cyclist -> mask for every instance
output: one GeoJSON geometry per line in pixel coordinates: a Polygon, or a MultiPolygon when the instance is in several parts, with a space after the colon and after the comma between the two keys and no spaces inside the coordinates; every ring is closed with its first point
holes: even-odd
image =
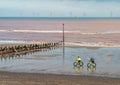
{"type": "Polygon", "coordinates": [[[78,56],[76,59],[76,60],[79,64],[81,62],[81,58],[78,56]]]}
{"type": "Polygon", "coordinates": [[[87,65],[87,70],[90,72],[94,72],[96,69],[96,64],[94,60],[95,59],[91,57],[88,64],[87,65]]]}

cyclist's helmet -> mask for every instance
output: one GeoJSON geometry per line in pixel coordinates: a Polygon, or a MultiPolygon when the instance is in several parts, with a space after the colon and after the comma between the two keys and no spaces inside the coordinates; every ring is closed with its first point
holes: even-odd
{"type": "Polygon", "coordinates": [[[92,58],[89,60],[94,61],[94,58],[90,57],[92,58]]]}

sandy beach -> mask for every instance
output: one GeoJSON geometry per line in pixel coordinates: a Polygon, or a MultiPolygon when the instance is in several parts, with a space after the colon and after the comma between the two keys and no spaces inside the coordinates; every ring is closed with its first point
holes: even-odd
{"type": "Polygon", "coordinates": [[[99,77],[85,76],[81,76],[65,75],[61,75],[45,74],[37,74],[21,73],[14,73],[4,72],[0,72],[0,84],[3,85],[119,85],[120,83],[120,79],[118,78],[109,78],[99,77]]]}

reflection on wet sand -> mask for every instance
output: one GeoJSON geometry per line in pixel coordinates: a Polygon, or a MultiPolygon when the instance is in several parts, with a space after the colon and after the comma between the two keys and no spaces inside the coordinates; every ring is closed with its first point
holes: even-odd
{"type": "MultiPolygon", "coordinates": [[[[96,66],[90,65],[89,67],[87,64],[87,71],[90,73],[92,73],[96,71],[96,66]]],[[[74,66],[73,68],[77,73],[81,73],[83,70],[84,69],[83,66],[74,66]]]]}
{"type": "Polygon", "coordinates": [[[79,66],[75,67],[72,68],[78,73],[81,73],[83,69],[83,67],[79,66]]]}
{"type": "Polygon", "coordinates": [[[91,73],[95,72],[96,68],[97,67],[93,68],[87,68],[87,71],[91,73]]]}
{"type": "MultiPolygon", "coordinates": [[[[48,54],[50,55],[46,54],[48,55],[40,55],[36,56],[36,55],[33,57],[26,57],[23,59],[32,60],[45,60],[59,56],[61,55],[57,54],[48,54]]],[[[20,58],[19,57],[19,59],[20,59],[20,58]]]]}

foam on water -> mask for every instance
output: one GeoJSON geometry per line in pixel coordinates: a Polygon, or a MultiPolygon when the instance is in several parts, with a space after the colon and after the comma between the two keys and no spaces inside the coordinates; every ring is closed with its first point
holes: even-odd
{"type": "Polygon", "coordinates": [[[20,41],[12,40],[0,40],[0,44],[11,44],[20,43],[24,43],[24,41],[20,41]]]}
{"type": "MultiPolygon", "coordinates": [[[[1,32],[17,32],[30,33],[64,33],[62,32],[64,31],[58,30],[24,30],[20,29],[22,30],[13,30],[9,31],[5,30],[1,30],[1,32]]],[[[84,35],[89,35],[102,34],[111,34],[120,33],[120,31],[115,31],[101,32],[85,32],[87,33],[83,32],[79,31],[80,30],[73,31],[65,30],[64,32],[66,33],[78,33],[84,35]]]]}
{"type": "Polygon", "coordinates": [[[7,30],[1,29],[0,32],[10,32],[10,30],[7,30]]]}
{"type": "Polygon", "coordinates": [[[31,41],[26,41],[18,40],[20,41],[16,40],[0,40],[0,44],[26,44],[30,43],[28,44],[33,43],[46,43],[42,41],[33,41],[35,40],[31,41]]]}

